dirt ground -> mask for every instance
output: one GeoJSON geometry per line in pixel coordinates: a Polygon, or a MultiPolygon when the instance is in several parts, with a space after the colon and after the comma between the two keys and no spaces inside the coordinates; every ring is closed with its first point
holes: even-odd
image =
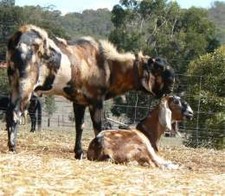
{"type": "MultiPolygon", "coordinates": [[[[131,163],[127,165],[117,165],[110,162],[92,162],[85,159],[81,160],[75,160],[73,151],[74,141],[74,133],[73,129],[49,130],[33,133],[29,133],[27,126],[21,126],[18,136],[17,153],[13,154],[8,152],[7,143],[7,132],[1,128],[0,133],[0,195],[15,195],[19,196],[34,195],[114,195],[225,195],[225,151],[220,151],[205,149],[197,149],[187,148],[181,145],[169,145],[177,142],[176,139],[169,139],[165,142],[160,142],[160,155],[167,159],[182,165],[182,168],[177,170],[164,170],[156,168],[139,166],[135,163],[131,163]]],[[[93,137],[93,133],[85,132],[83,139],[84,149],[87,149],[88,144],[93,137]]]]}

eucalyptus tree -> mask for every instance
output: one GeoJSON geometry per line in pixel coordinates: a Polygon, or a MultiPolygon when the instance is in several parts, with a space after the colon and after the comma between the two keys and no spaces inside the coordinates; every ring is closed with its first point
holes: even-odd
{"type": "Polygon", "coordinates": [[[194,147],[200,146],[217,148],[218,149],[225,148],[225,84],[224,86],[225,78],[225,47],[223,46],[213,52],[201,56],[197,59],[191,62],[188,67],[187,72],[190,76],[189,85],[190,86],[188,94],[189,94],[190,101],[195,112],[195,118],[191,123],[193,128],[186,142],[186,145],[194,147]]]}
{"type": "MultiPolygon", "coordinates": [[[[115,29],[110,34],[109,38],[120,50],[137,52],[138,50],[142,50],[143,52],[152,56],[161,56],[166,58],[168,62],[172,65],[178,74],[185,74],[189,62],[208,52],[212,52],[220,45],[215,34],[216,29],[213,23],[208,19],[208,11],[205,9],[197,8],[193,7],[189,9],[181,9],[179,5],[174,1],[160,0],[145,0],[141,1],[135,0],[121,0],[120,3],[114,6],[112,12],[112,21],[115,27],[115,29]]],[[[150,107],[152,99],[146,96],[141,95],[135,99],[132,95],[126,95],[128,96],[127,100],[135,100],[129,105],[134,105],[138,102],[143,107],[145,106],[150,107]]],[[[120,112],[128,113],[129,118],[134,118],[134,109],[128,112],[126,108],[121,112],[120,108],[120,112]]],[[[183,78],[179,78],[177,86],[179,86],[179,91],[185,91],[186,89],[181,84],[183,78]]],[[[115,102],[120,105],[123,104],[119,99],[115,102]]],[[[118,114],[118,110],[116,111],[114,107],[112,110],[115,114],[118,114]]],[[[145,113],[142,109],[140,113],[145,113]]]]}
{"type": "Polygon", "coordinates": [[[115,27],[115,28],[111,33],[109,38],[113,42],[122,50],[133,50],[133,51],[141,49],[146,52],[154,56],[165,56],[178,72],[184,73],[189,62],[199,56],[207,52],[211,52],[220,45],[219,44],[216,38],[215,29],[216,31],[214,24],[208,19],[208,10],[199,8],[181,9],[179,5],[176,2],[164,0],[145,0],[141,1],[135,0],[121,0],[119,4],[114,6],[112,13],[112,21],[115,27]]]}

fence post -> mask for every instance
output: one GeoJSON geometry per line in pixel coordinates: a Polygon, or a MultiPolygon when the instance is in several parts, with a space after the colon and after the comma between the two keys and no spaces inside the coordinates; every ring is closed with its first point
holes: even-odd
{"type": "Polygon", "coordinates": [[[135,107],[135,111],[134,122],[136,122],[137,118],[137,109],[139,98],[138,93],[136,93],[136,98],[135,107]]]}
{"type": "Polygon", "coordinates": [[[201,90],[202,80],[202,76],[200,76],[199,87],[199,95],[198,106],[197,115],[196,130],[196,143],[198,147],[199,141],[198,143],[199,131],[199,120],[200,112],[201,98],[201,90]]]}
{"type": "Polygon", "coordinates": [[[50,127],[50,117],[48,117],[47,122],[47,126],[50,127]]]}

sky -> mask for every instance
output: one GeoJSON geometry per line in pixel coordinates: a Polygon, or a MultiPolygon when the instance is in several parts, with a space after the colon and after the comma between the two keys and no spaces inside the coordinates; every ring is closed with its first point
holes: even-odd
{"type": "MultiPolygon", "coordinates": [[[[41,7],[45,7],[49,6],[54,5],[53,9],[55,10],[59,10],[64,14],[70,12],[81,12],[86,9],[93,9],[95,10],[99,8],[107,8],[112,11],[113,6],[119,3],[119,0],[14,0],[16,1],[16,5],[21,6],[30,5],[37,6],[35,5],[40,5],[41,7]]],[[[216,0],[171,0],[173,1],[177,1],[179,5],[183,8],[189,8],[192,6],[200,7],[205,8],[210,8],[212,3],[216,0]]],[[[218,0],[221,1],[225,2],[225,0],[218,0]]]]}

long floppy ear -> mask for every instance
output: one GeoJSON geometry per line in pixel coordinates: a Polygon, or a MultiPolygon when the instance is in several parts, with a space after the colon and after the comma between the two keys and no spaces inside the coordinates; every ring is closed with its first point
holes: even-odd
{"type": "Polygon", "coordinates": [[[168,106],[168,103],[166,98],[164,96],[161,100],[160,106],[159,109],[160,107],[159,116],[159,121],[162,126],[170,130],[172,130],[172,113],[168,106]]]}

